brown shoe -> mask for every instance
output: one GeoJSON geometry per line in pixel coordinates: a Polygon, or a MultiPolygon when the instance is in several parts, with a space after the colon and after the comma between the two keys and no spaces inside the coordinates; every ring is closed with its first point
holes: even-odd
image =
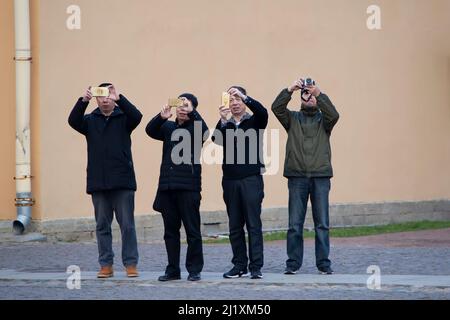
{"type": "Polygon", "coordinates": [[[134,277],[138,277],[139,275],[138,271],[137,270],[136,266],[127,266],[126,269],[127,277],[131,277],[130,278],[134,277]]]}
{"type": "Polygon", "coordinates": [[[113,271],[113,267],[111,266],[102,266],[100,270],[97,275],[97,278],[108,278],[113,277],[114,272],[113,271]]]}

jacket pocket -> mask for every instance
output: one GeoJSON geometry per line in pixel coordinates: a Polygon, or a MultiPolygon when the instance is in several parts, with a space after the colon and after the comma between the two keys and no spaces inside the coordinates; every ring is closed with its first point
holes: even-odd
{"type": "Polygon", "coordinates": [[[153,201],[152,207],[154,211],[162,213],[163,208],[161,196],[160,191],[158,190],[155,197],[154,202],[153,201]]]}
{"type": "Polygon", "coordinates": [[[289,150],[287,154],[286,161],[286,168],[292,170],[296,170],[294,162],[295,156],[294,157],[293,151],[289,150]]]}
{"type": "Polygon", "coordinates": [[[133,167],[133,163],[131,159],[126,152],[127,151],[123,151],[122,150],[125,161],[125,163],[126,163],[128,167],[132,169],[133,167]]]}

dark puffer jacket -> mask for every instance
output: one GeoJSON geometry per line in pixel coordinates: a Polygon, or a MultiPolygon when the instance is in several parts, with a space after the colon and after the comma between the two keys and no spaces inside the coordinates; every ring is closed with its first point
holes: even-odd
{"type": "Polygon", "coordinates": [[[163,149],[158,191],[176,190],[195,191],[201,192],[201,166],[200,161],[201,149],[204,141],[203,138],[205,133],[208,129],[207,125],[198,112],[194,109],[189,115],[190,120],[179,125],[177,121],[170,121],[162,118],[159,114],[152,119],[148,124],[146,128],[147,135],[154,139],[163,141],[163,149]],[[187,160],[180,163],[174,163],[172,156],[173,149],[182,147],[181,143],[191,146],[188,155],[181,154],[182,158],[187,160]],[[176,130],[180,130],[175,133],[183,134],[183,137],[177,138],[172,141],[172,135],[176,130]],[[190,141],[184,141],[184,135],[190,139],[190,141]]]}

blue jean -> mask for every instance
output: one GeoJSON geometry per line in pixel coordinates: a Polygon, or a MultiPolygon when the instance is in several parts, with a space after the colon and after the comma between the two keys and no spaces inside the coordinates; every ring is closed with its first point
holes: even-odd
{"type": "Polygon", "coordinates": [[[289,227],[287,235],[287,251],[288,259],[286,263],[287,268],[297,270],[302,266],[304,249],[303,238],[303,232],[308,200],[310,198],[312,206],[312,210],[315,232],[315,245],[316,267],[321,268],[331,267],[331,262],[329,259],[330,246],[329,241],[329,204],[330,178],[296,178],[288,178],[289,198],[289,227]]]}

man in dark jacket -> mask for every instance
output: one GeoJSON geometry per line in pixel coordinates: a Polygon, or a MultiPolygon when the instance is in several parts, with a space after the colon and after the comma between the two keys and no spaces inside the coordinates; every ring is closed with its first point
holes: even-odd
{"type": "Polygon", "coordinates": [[[287,132],[288,136],[284,169],[284,176],[288,178],[289,198],[289,228],[287,236],[287,259],[285,274],[294,274],[302,267],[303,257],[303,230],[307,206],[308,196],[311,200],[313,217],[315,229],[315,242],[316,264],[321,274],[333,274],[329,257],[330,246],[329,241],[329,202],[330,180],[333,175],[331,160],[330,136],[333,128],[339,119],[339,115],[329,98],[314,84],[305,87],[303,78],[294,82],[291,86],[280,93],[272,105],[272,110],[287,132]],[[303,88],[301,111],[289,111],[287,106],[294,92],[303,88]]]}
{"type": "Polygon", "coordinates": [[[200,228],[201,173],[200,155],[204,140],[207,136],[208,127],[197,111],[198,101],[194,95],[187,93],[179,96],[183,103],[176,111],[176,121],[168,121],[172,116],[171,107],[167,105],[163,107],[162,111],[149,122],[146,128],[146,133],[152,138],[163,142],[163,149],[158,190],[153,206],[154,210],[161,212],[164,223],[164,237],[168,259],[168,264],[164,275],[159,277],[158,281],[168,281],[180,279],[180,231],[182,222],[186,232],[188,246],[186,258],[186,268],[189,274],[188,281],[200,281],[204,262],[203,260],[202,239],[200,228]]]}
{"type": "Polygon", "coordinates": [[[263,267],[263,241],[261,215],[261,208],[264,195],[264,186],[262,174],[265,166],[262,158],[263,144],[263,131],[266,127],[268,122],[268,113],[262,104],[248,96],[245,89],[234,85],[228,92],[230,96],[230,106],[220,106],[220,117],[213,139],[216,144],[223,145],[224,150],[223,167],[223,178],[222,183],[224,200],[226,205],[229,222],[230,241],[233,253],[232,262],[234,266],[230,271],[223,274],[224,278],[235,278],[248,276],[248,269],[250,269],[252,279],[258,279],[262,278],[261,268],[263,267]],[[244,224],[247,228],[249,243],[249,257],[247,253],[244,224]],[[253,116],[246,112],[247,107],[252,111],[253,116]],[[231,113],[231,119],[227,118],[231,113]]]}
{"type": "Polygon", "coordinates": [[[93,96],[89,86],[83,97],[79,98],[70,115],[68,121],[71,127],[86,137],[88,150],[87,181],[87,193],[91,195],[95,211],[96,231],[101,269],[97,276],[101,278],[108,278],[113,276],[113,258],[111,225],[114,213],[121,229],[122,245],[122,260],[129,277],[137,277],[138,252],[134,218],[134,196],[136,189],[136,183],[131,150],[131,133],[140,123],[142,115],[137,108],[133,105],[111,84],[104,83],[99,86],[109,88],[110,95],[106,97],[97,97],[98,107],[92,113],[85,115],[86,110],[93,96]]]}

